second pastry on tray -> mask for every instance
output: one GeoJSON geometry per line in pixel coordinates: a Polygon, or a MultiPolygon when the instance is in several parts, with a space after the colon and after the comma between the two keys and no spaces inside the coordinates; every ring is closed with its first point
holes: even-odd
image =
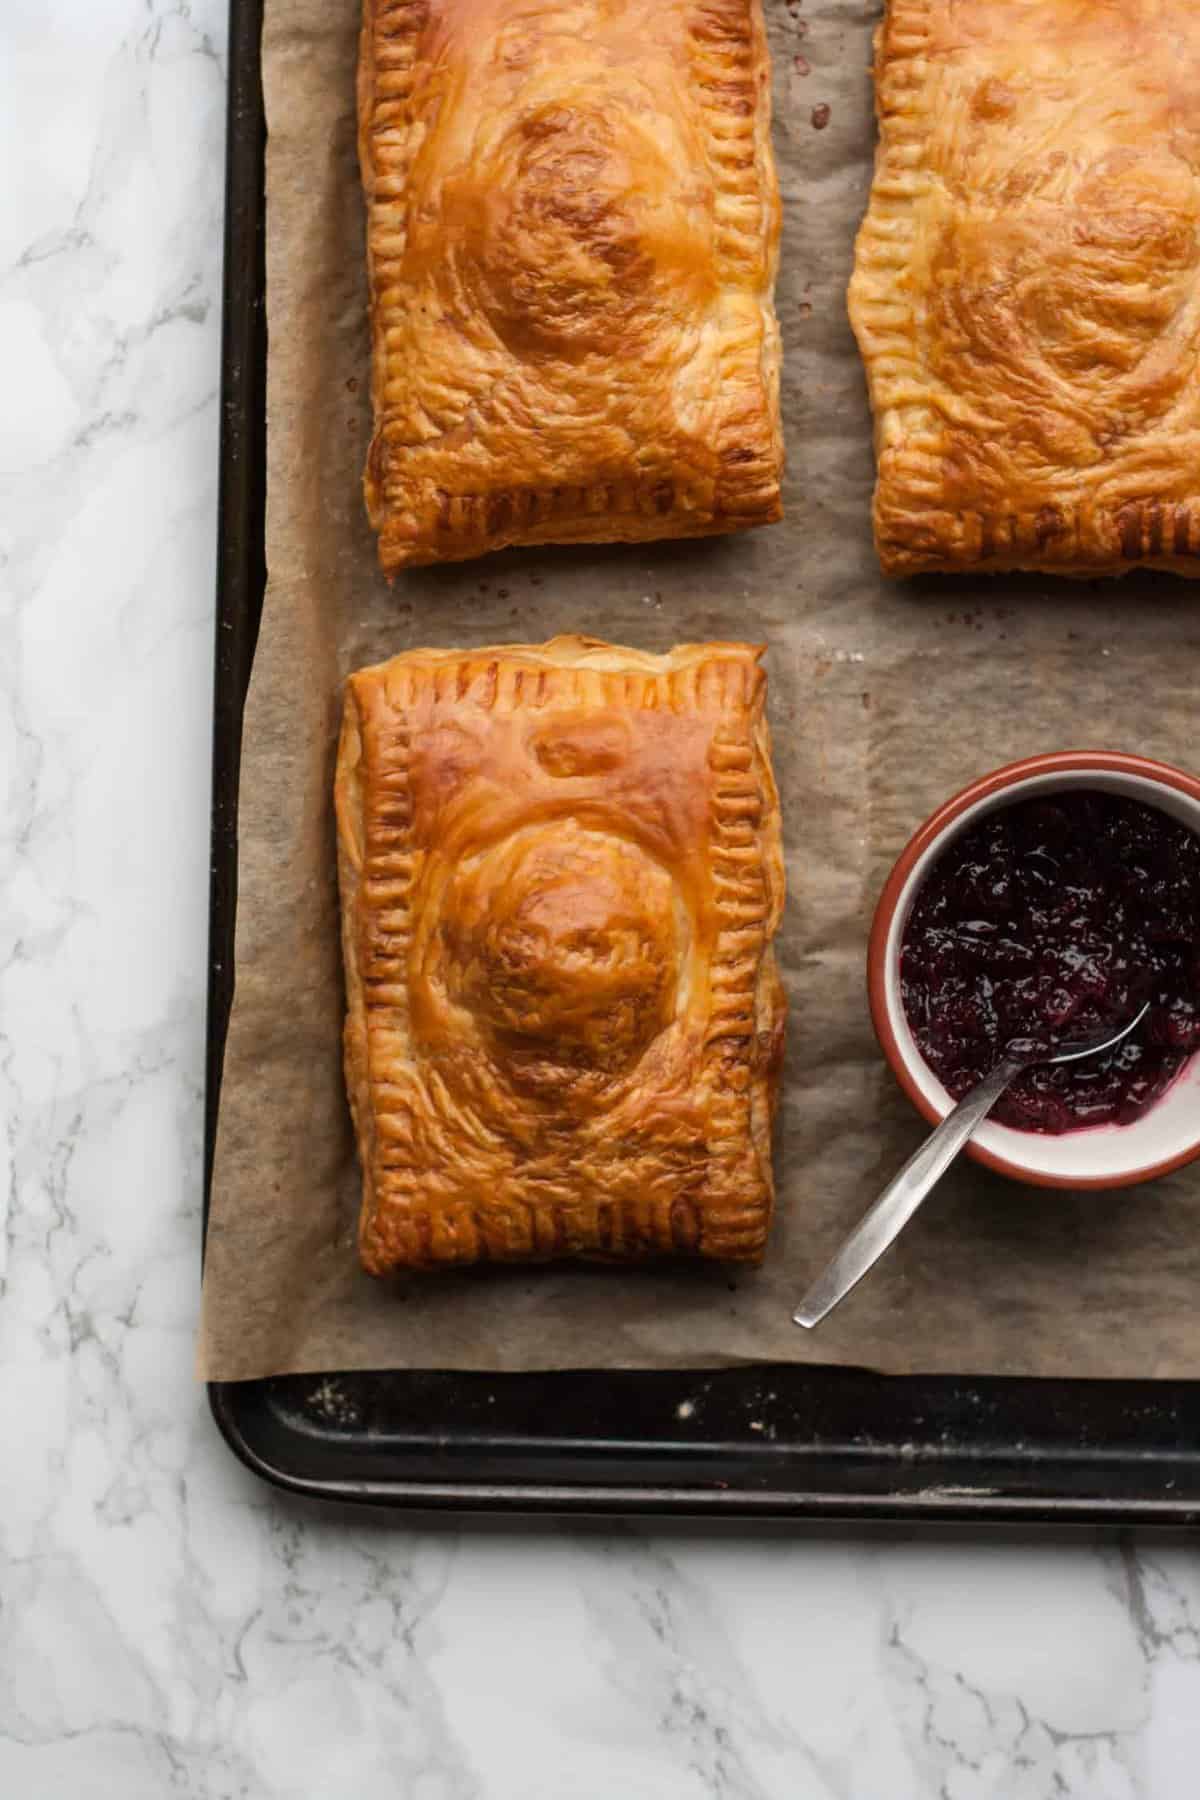
{"type": "Polygon", "coordinates": [[[1195,1],[1142,0],[889,0],[875,45],[880,148],[869,212],[859,237],[849,305],[870,381],[879,461],[874,530],[884,572],[1039,570],[1073,576],[1117,575],[1141,563],[1191,576],[1200,573],[1200,19],[1195,1]]]}

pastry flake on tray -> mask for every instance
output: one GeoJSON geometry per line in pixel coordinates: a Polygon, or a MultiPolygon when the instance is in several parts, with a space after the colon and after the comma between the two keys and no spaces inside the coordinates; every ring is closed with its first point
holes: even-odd
{"type": "Polygon", "coordinates": [[[769,522],[780,516],[779,338],[772,300],[780,214],[770,139],[769,59],[759,0],[385,0],[365,0],[359,79],[360,158],[366,192],[375,425],[364,488],[384,570],[475,556],[508,544],[626,541],[706,535],[769,522]]]}
{"type": "Polygon", "coordinates": [[[372,1274],[401,1268],[576,1257],[624,1260],[668,1253],[753,1262],[762,1258],[773,1206],[770,1129],[782,1050],[785,1004],[771,944],[783,903],[784,875],[759,652],[745,644],[692,644],[658,656],[569,636],[542,645],[411,651],[349,679],[335,786],[347,994],[346,1071],[363,1172],[360,1256],[372,1274]]]}
{"type": "Polygon", "coordinates": [[[876,542],[885,571],[1034,569],[1076,576],[1111,574],[1142,563],[1194,576],[1200,569],[1200,7],[1178,0],[891,0],[876,41],[876,89],[881,138],[870,205],[859,238],[850,295],[852,319],[867,367],[877,443],[876,542]]]}

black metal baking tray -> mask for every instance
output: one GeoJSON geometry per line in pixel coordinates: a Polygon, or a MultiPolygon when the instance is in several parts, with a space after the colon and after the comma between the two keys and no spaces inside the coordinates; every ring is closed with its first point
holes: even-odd
{"type": "MultiPolygon", "coordinates": [[[[1182,1524],[1200,1519],[1200,1383],[1103,1382],[883,1377],[856,1370],[769,1366],[687,1374],[640,1371],[504,1375],[437,1372],[337,1373],[209,1385],[213,1414],[230,1447],[251,1469],[280,1486],[317,1496],[430,1509],[1062,1522],[1182,1524]]],[[[216,666],[206,1147],[206,1212],[225,1035],[232,995],[237,871],[236,826],[241,719],[264,589],[265,370],[263,166],[265,139],[259,60],[262,0],[232,0],[216,666]]]]}

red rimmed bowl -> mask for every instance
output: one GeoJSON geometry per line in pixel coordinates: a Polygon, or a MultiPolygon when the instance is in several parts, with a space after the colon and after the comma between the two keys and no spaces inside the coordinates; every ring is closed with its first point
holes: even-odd
{"type": "MultiPolygon", "coordinates": [[[[988,813],[1018,801],[1074,786],[1125,794],[1182,821],[1200,836],[1200,779],[1181,770],[1134,755],[1112,752],[1063,752],[1029,757],[981,778],[947,801],[915,834],[899,858],[883,890],[873,922],[868,953],[868,988],[872,1020],[886,1059],[910,1100],[931,1125],[939,1123],[954,1103],[921,1054],[905,1016],[900,989],[900,948],[912,905],[931,868],[958,835],[988,813]]],[[[1128,1126],[1102,1126],[1048,1137],[988,1121],[977,1133],[966,1153],[998,1173],[1035,1185],[1076,1189],[1112,1188],[1156,1179],[1200,1156],[1200,1055],[1194,1056],[1165,1094],[1140,1118],[1128,1126]]]]}

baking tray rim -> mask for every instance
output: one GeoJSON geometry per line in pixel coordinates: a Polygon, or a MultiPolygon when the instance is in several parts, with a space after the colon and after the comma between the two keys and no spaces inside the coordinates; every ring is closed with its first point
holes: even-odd
{"type": "MultiPolygon", "coordinates": [[[[266,348],[263,178],[266,128],[261,82],[262,0],[230,0],[219,485],[203,1223],[207,1231],[222,1060],[233,984],[233,928],[236,909],[236,828],[241,718],[266,574],[264,545],[266,348]]],[[[1060,1525],[1192,1524],[1200,1518],[1200,1439],[1179,1458],[1134,1448],[1126,1459],[1147,1472],[1170,1459],[1197,1466],[1197,1485],[1182,1495],[1143,1488],[1123,1494],[1003,1491],[988,1483],[937,1483],[888,1491],[800,1484],[761,1488],[705,1483],[606,1480],[552,1481],[496,1477],[485,1469],[453,1478],[302,1473],[281,1461],[247,1422],[247,1402],[272,1390],[269,1382],[208,1382],[212,1418],[233,1454],[251,1471],[280,1490],[320,1499],[432,1511],[761,1518],[1060,1525]]],[[[781,1364],[776,1378],[820,1386],[835,1370],[781,1364]]],[[[1045,1390],[1139,1386],[1154,1403],[1165,1385],[1045,1382],[1045,1390]]],[[[873,1377],[897,1397],[926,1377],[873,1377]]],[[[1170,1385],[1195,1399],[1194,1417],[1200,1421],[1200,1382],[1170,1385]]],[[[572,1440],[548,1433],[543,1443],[570,1458],[572,1440]]],[[[373,1378],[403,1383],[427,1372],[397,1371],[373,1378]]],[[[613,1373],[613,1383],[638,1379],[637,1370],[613,1373]]],[[[571,1377],[561,1370],[546,1378],[558,1384],[571,1377]]],[[[337,1372],[336,1379],[353,1383],[361,1377],[337,1372]]],[[[496,1375],[495,1383],[531,1379],[496,1375]]],[[[705,1379],[707,1370],[680,1379],[705,1379]]]]}

